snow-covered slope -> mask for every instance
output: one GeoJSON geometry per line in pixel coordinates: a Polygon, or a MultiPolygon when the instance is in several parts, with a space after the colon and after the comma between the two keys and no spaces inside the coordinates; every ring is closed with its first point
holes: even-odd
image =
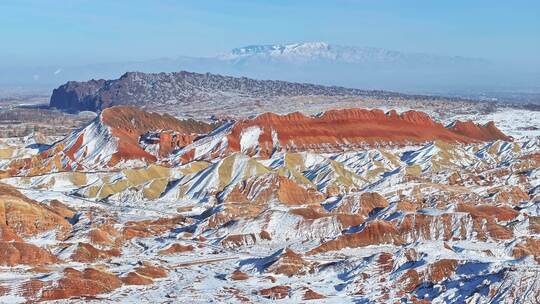
{"type": "Polygon", "coordinates": [[[392,112],[351,110],[331,111],[311,118],[296,112],[288,115],[267,114],[240,122],[227,121],[213,131],[176,141],[174,150],[170,142],[202,126],[156,115],[125,109],[100,116],[97,120],[49,148],[18,161],[27,167],[15,174],[5,170],[0,179],[0,303],[50,302],[73,303],[90,298],[96,302],[167,302],[270,303],[277,302],[350,303],[535,303],[539,296],[540,226],[540,139],[523,137],[509,138],[489,124],[460,123],[443,127],[417,111],[402,115],[392,112]],[[152,155],[155,159],[133,162],[140,151],[152,155]],[[365,138],[373,139],[370,145],[353,144],[365,138]],[[361,125],[352,123],[362,114],[361,125]]]}

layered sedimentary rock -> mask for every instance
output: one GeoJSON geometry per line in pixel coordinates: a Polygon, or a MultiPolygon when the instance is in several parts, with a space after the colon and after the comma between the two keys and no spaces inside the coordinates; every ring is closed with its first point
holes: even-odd
{"type": "Polygon", "coordinates": [[[394,110],[387,113],[380,110],[347,109],[327,111],[316,117],[309,117],[297,112],[285,115],[278,115],[270,113],[263,114],[254,119],[241,122],[234,126],[228,138],[229,148],[234,151],[246,151],[256,148],[261,155],[270,155],[273,149],[278,148],[295,151],[323,149],[335,150],[363,144],[380,145],[387,143],[397,144],[412,143],[420,143],[437,140],[467,143],[500,139],[505,140],[509,139],[491,123],[485,126],[480,126],[471,122],[467,123],[458,122],[451,128],[446,128],[441,124],[434,122],[426,113],[410,111],[399,114],[394,110]]]}
{"type": "Polygon", "coordinates": [[[105,110],[88,125],[55,144],[35,157],[19,159],[12,162],[10,171],[13,175],[24,171],[28,174],[37,174],[54,171],[97,169],[106,166],[112,166],[130,161],[145,163],[152,163],[187,145],[200,135],[210,132],[215,126],[193,120],[179,120],[167,114],[150,113],[133,107],[116,107],[105,110]]]}
{"type": "Polygon", "coordinates": [[[0,183],[0,234],[3,240],[17,239],[18,236],[23,237],[33,236],[48,231],[53,230],[58,231],[56,235],[58,239],[64,239],[70,231],[71,226],[67,219],[52,208],[32,200],[25,196],[13,187],[0,183]]]}
{"type": "Polygon", "coordinates": [[[65,239],[71,231],[71,225],[66,219],[46,206],[40,204],[28,198],[18,191],[13,187],[0,183],[0,265],[14,266],[19,265],[29,265],[36,266],[56,263],[60,260],[46,249],[33,244],[28,243],[22,238],[36,236],[43,233],[49,232],[53,232],[59,240],[65,239]]]}
{"type": "Polygon", "coordinates": [[[458,122],[448,128],[434,121],[425,113],[410,111],[399,114],[393,110],[387,113],[380,110],[349,109],[328,111],[318,116],[312,117],[297,113],[282,115],[267,113],[252,119],[235,122],[226,122],[219,128],[211,132],[217,126],[193,120],[177,120],[171,116],[147,112],[130,107],[114,107],[105,110],[90,124],[44,151],[38,157],[19,159],[12,162],[9,172],[14,175],[22,171],[38,174],[45,171],[84,170],[93,169],[105,166],[114,166],[131,161],[145,164],[168,160],[167,156],[174,155],[170,159],[175,162],[188,162],[194,159],[204,159],[208,160],[238,152],[252,156],[268,157],[277,152],[295,152],[306,151],[332,153],[378,146],[394,146],[439,141],[451,143],[472,143],[495,140],[512,140],[495,127],[493,123],[482,126],[470,122],[464,123],[458,122]]]}
{"type": "Polygon", "coordinates": [[[439,302],[452,303],[502,301],[535,302],[540,286],[536,272],[540,259],[540,189],[540,138],[508,138],[491,124],[455,123],[445,127],[419,112],[398,113],[355,109],[332,111],[316,116],[266,114],[252,119],[225,122],[215,129],[199,123],[191,123],[123,107],[104,110],[93,128],[103,130],[84,137],[70,136],[70,145],[55,149],[66,139],[42,153],[56,155],[60,170],[39,166],[54,158],[36,154],[26,169],[1,180],[20,189],[0,185],[0,251],[1,270],[15,273],[13,280],[0,282],[0,302],[16,298],[22,301],[92,298],[97,301],[132,302],[136,300],[186,302],[195,298],[210,302],[259,302],[274,298],[290,302],[336,300],[340,302],[439,302]],[[104,145],[89,145],[84,138],[93,138],[104,145]],[[121,145],[123,154],[111,161],[121,145]],[[155,159],[139,157],[147,153],[155,159]]]}
{"type": "Polygon", "coordinates": [[[292,152],[307,151],[332,153],[370,147],[393,146],[424,143],[434,141],[439,141],[451,143],[471,143],[496,140],[512,140],[490,123],[484,126],[469,122],[457,122],[449,127],[445,127],[441,124],[434,121],[424,112],[410,111],[399,114],[395,111],[390,111],[386,113],[381,110],[349,109],[327,111],[317,116],[307,116],[299,112],[282,115],[268,113],[262,114],[253,119],[239,121],[223,132],[223,140],[215,138],[211,141],[202,140],[187,147],[180,152],[182,162],[203,157],[209,158],[218,153],[241,152],[250,155],[256,155],[262,157],[268,157],[277,151],[285,151],[292,152]]]}

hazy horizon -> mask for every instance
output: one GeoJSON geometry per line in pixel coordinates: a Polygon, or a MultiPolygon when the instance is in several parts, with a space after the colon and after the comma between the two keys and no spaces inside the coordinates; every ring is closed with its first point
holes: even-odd
{"type": "Polygon", "coordinates": [[[324,41],[334,44],[377,47],[405,52],[416,52],[452,56],[475,57],[501,62],[540,64],[540,41],[539,37],[540,21],[536,16],[540,3],[533,1],[496,2],[490,1],[454,1],[450,2],[410,1],[405,5],[399,1],[356,1],[352,0],[322,1],[240,1],[155,1],[95,1],[77,0],[68,2],[49,0],[8,0],[0,2],[0,31],[4,46],[0,52],[0,65],[30,64],[51,65],[62,63],[71,65],[91,64],[114,61],[143,60],[165,57],[174,58],[181,55],[199,57],[212,56],[243,45],[324,41]]]}
{"type": "Polygon", "coordinates": [[[0,34],[3,46],[0,51],[0,87],[9,88],[17,87],[50,89],[68,80],[86,80],[92,78],[115,78],[127,71],[137,70],[148,72],[190,70],[197,72],[209,72],[268,79],[299,81],[377,89],[385,89],[416,92],[434,92],[454,90],[480,90],[540,91],[538,84],[540,80],[540,20],[536,16],[540,3],[533,1],[498,2],[486,1],[461,1],[444,2],[422,1],[363,1],[350,0],[326,1],[231,1],[219,0],[210,2],[198,1],[104,1],[9,0],[0,2],[0,34]],[[303,66],[303,69],[317,72],[294,73],[294,68],[285,67],[285,73],[276,73],[269,63],[245,65],[241,67],[224,66],[220,63],[185,63],[177,58],[207,58],[226,53],[235,48],[251,45],[298,43],[322,41],[335,45],[378,48],[408,54],[426,54],[444,57],[477,58],[490,63],[489,67],[450,67],[446,64],[434,64],[431,68],[409,64],[408,69],[389,70],[388,66],[359,66],[352,68],[322,64],[303,66]],[[333,78],[327,78],[325,74],[338,74],[333,78]],[[158,66],[149,64],[164,59],[158,66]]]}

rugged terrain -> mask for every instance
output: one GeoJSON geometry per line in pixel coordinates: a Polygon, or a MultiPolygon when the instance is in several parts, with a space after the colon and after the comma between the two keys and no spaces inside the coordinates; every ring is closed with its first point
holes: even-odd
{"type": "Polygon", "coordinates": [[[439,100],[448,101],[453,100],[448,98],[410,95],[384,91],[374,91],[282,81],[264,80],[259,80],[242,77],[223,76],[209,73],[203,74],[182,71],[171,73],[151,73],[129,72],[114,80],[92,80],[85,82],[70,81],[54,90],[50,100],[50,106],[59,109],[70,111],[100,111],[108,107],[119,105],[131,105],[149,108],[160,108],[163,112],[163,107],[171,106],[176,107],[195,104],[200,107],[206,103],[215,104],[224,108],[229,100],[234,100],[233,108],[246,101],[261,100],[276,101],[283,97],[287,99],[316,96],[320,98],[355,97],[404,100],[404,99],[428,101],[439,100]]]}
{"type": "Polygon", "coordinates": [[[528,127],[539,119],[536,112],[511,109],[489,113],[474,112],[448,115],[432,115],[445,118],[440,121],[421,111],[388,111],[353,108],[330,110],[311,116],[304,113],[266,113],[243,119],[222,118],[211,123],[173,117],[124,106],[104,109],[94,120],[52,144],[27,146],[13,137],[0,143],[0,263],[0,302],[56,301],[61,303],[88,300],[132,303],[213,302],[251,302],[380,303],[412,302],[417,303],[537,303],[540,299],[540,139],[537,131],[528,127]]]}

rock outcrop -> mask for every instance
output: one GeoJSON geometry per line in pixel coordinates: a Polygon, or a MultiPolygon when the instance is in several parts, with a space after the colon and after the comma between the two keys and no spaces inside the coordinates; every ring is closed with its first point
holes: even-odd
{"type": "Polygon", "coordinates": [[[81,271],[71,268],[66,268],[63,273],[63,278],[58,281],[55,285],[43,290],[41,299],[46,301],[76,297],[92,297],[102,293],[109,292],[118,288],[122,285],[122,281],[118,277],[111,273],[93,268],[87,268],[81,271]]]}
{"type": "Polygon", "coordinates": [[[50,102],[50,106],[60,109],[71,111],[84,111],[88,110],[92,111],[95,110],[96,106],[93,96],[98,93],[101,88],[105,85],[106,81],[102,79],[98,80],[92,80],[85,82],[70,81],[56,89],[54,89],[50,102]]]}
{"type": "Polygon", "coordinates": [[[152,163],[191,143],[198,137],[211,131],[215,126],[210,124],[193,120],[179,120],[167,114],[150,113],[133,107],[119,106],[105,110],[89,124],[82,129],[74,132],[66,138],[58,142],[32,159],[27,158],[14,160],[11,164],[11,174],[16,174],[23,171],[30,175],[40,174],[44,172],[74,170],[95,169],[104,166],[112,166],[129,161],[140,161],[144,163],[152,163]]]}
{"type": "Polygon", "coordinates": [[[185,302],[195,298],[208,302],[257,302],[278,298],[286,302],[321,301],[400,303],[461,303],[505,300],[522,303],[536,303],[540,283],[535,270],[540,262],[540,184],[539,139],[506,137],[491,124],[458,123],[445,127],[422,113],[354,109],[330,111],[316,116],[267,114],[240,121],[226,121],[214,130],[211,125],[190,121],[179,121],[167,115],[147,113],[127,106],[104,109],[91,126],[80,130],[45,150],[32,152],[17,176],[3,177],[0,186],[0,267],[9,280],[1,281],[0,302],[95,299],[101,301],[132,302],[136,300],[163,302],[185,302]]]}
{"type": "Polygon", "coordinates": [[[466,144],[497,140],[511,141],[511,139],[495,127],[493,123],[489,123],[483,126],[472,123],[457,123],[450,127],[445,127],[440,123],[434,121],[425,113],[411,110],[400,114],[393,110],[386,113],[378,109],[370,110],[355,108],[351,109],[331,110],[316,116],[307,116],[298,112],[282,115],[271,113],[261,114],[255,118],[238,121],[221,132],[222,139],[217,141],[215,133],[211,142],[203,138],[182,149],[177,156],[179,161],[186,162],[196,159],[206,159],[238,152],[253,156],[268,157],[277,152],[297,152],[308,151],[318,153],[333,153],[356,150],[363,150],[373,147],[392,147],[438,141],[448,143],[459,143],[466,144]]]}
{"type": "Polygon", "coordinates": [[[350,109],[343,110],[332,110],[315,117],[306,116],[300,113],[293,113],[285,115],[278,115],[271,113],[263,114],[254,119],[242,121],[236,124],[228,136],[229,149],[233,151],[255,152],[263,156],[271,155],[274,150],[279,149],[290,151],[337,151],[370,145],[401,144],[421,143],[438,140],[449,142],[457,142],[466,143],[495,140],[511,140],[495,127],[493,123],[482,126],[471,123],[462,123],[458,122],[451,128],[446,128],[441,124],[434,121],[425,113],[414,111],[410,111],[399,114],[393,110],[387,113],[380,110],[350,109]]]}
{"type": "Polygon", "coordinates": [[[311,96],[315,95],[324,96],[365,96],[392,97],[402,97],[407,95],[381,91],[370,91],[331,86],[326,86],[282,81],[258,80],[241,77],[222,76],[208,73],[204,74],[182,71],[171,73],[151,73],[129,72],[114,80],[92,80],[85,82],[70,81],[54,90],[50,100],[50,106],[63,110],[74,111],[98,111],[117,105],[152,106],[167,104],[188,104],[203,100],[219,100],[219,96],[228,96],[235,95],[241,98],[248,96],[254,98],[265,98],[279,96],[297,96],[302,95],[311,96]]]}
{"type": "Polygon", "coordinates": [[[38,266],[56,263],[60,261],[48,251],[35,245],[22,242],[8,242],[0,241],[0,265],[5,266],[14,266],[21,265],[38,266]]]}
{"type": "Polygon", "coordinates": [[[451,143],[475,143],[494,140],[512,140],[490,123],[483,127],[472,123],[458,123],[447,129],[441,124],[434,121],[425,113],[410,111],[399,114],[393,110],[387,113],[380,110],[350,109],[328,111],[318,116],[307,116],[300,113],[281,115],[270,113],[263,114],[255,118],[234,122],[225,122],[222,127],[215,129],[216,125],[192,120],[178,120],[167,114],[150,113],[132,107],[120,106],[106,109],[91,123],[84,128],[73,133],[69,136],[33,158],[17,159],[11,162],[9,173],[13,175],[23,172],[29,175],[36,175],[45,172],[57,171],[98,169],[107,166],[112,167],[132,161],[141,164],[170,161],[184,163],[194,160],[210,160],[239,152],[247,155],[266,158],[277,152],[303,152],[332,153],[383,146],[392,147],[436,141],[451,143]]]}
{"type": "Polygon", "coordinates": [[[2,239],[16,239],[16,237],[10,235],[14,233],[18,236],[25,237],[31,236],[48,231],[53,230],[57,230],[57,239],[64,239],[70,231],[71,227],[70,223],[62,215],[57,213],[52,209],[28,198],[13,187],[0,183],[0,235],[3,236],[2,239]]]}

